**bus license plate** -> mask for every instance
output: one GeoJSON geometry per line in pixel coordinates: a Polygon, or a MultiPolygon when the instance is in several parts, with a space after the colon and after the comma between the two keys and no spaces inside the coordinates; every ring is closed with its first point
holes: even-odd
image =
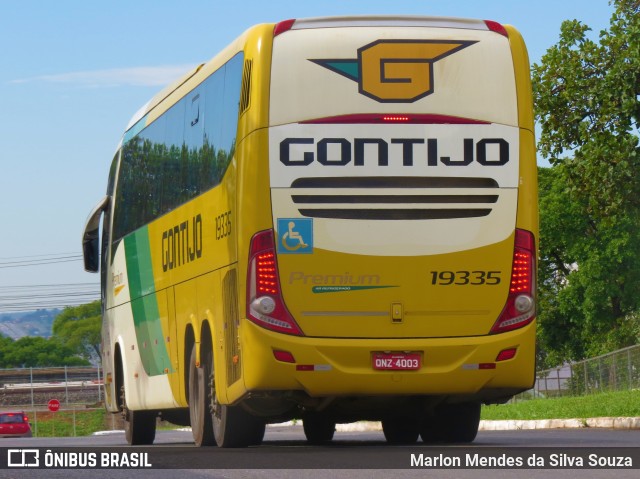
{"type": "Polygon", "coordinates": [[[375,352],[372,358],[374,370],[418,370],[421,366],[421,355],[418,353],[391,353],[375,352]]]}

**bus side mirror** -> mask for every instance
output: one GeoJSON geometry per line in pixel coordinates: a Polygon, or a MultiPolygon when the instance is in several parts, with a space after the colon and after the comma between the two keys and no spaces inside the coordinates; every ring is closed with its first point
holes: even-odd
{"type": "Polygon", "coordinates": [[[89,272],[99,272],[99,256],[100,252],[99,231],[100,219],[104,211],[108,208],[110,200],[110,196],[105,196],[94,208],[89,215],[85,225],[82,241],[84,264],[85,270],[89,272]]]}

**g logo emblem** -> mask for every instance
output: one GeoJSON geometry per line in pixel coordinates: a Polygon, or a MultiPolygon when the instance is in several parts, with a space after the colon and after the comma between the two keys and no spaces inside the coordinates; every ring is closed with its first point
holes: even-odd
{"type": "Polygon", "coordinates": [[[358,58],[354,60],[311,60],[311,61],[359,83],[359,93],[380,102],[411,103],[434,92],[433,63],[477,42],[471,41],[428,40],[379,40],[357,49],[358,58]]]}

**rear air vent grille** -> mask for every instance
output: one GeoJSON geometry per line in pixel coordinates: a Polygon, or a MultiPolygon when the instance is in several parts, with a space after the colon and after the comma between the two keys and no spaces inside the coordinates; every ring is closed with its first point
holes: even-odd
{"type": "Polygon", "coordinates": [[[225,363],[227,370],[227,385],[229,386],[237,381],[241,375],[241,361],[238,330],[239,324],[239,319],[237,303],[237,274],[235,268],[227,272],[224,277],[222,286],[223,292],[223,304],[224,326],[225,341],[227,346],[225,363]]]}
{"type": "Polygon", "coordinates": [[[499,198],[497,181],[489,178],[429,177],[341,177],[337,178],[301,178],[294,181],[292,187],[292,200],[301,215],[306,217],[360,220],[408,220],[453,219],[481,217],[489,215],[499,198]]]}
{"type": "Polygon", "coordinates": [[[248,109],[250,105],[251,80],[252,68],[252,60],[246,60],[244,64],[241,92],[239,108],[240,115],[248,109]]]}

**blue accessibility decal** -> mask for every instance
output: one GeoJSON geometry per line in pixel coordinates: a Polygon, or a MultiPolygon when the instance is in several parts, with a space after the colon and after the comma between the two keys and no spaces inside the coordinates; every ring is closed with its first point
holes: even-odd
{"type": "Polygon", "coordinates": [[[313,219],[309,218],[279,218],[277,221],[277,226],[278,242],[277,247],[279,253],[290,254],[308,254],[313,253],[313,219]]]}

